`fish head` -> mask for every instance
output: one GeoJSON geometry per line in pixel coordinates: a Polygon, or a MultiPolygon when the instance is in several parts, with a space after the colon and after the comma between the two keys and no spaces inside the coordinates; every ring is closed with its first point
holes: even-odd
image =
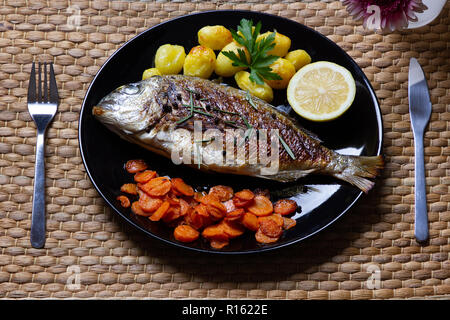
{"type": "Polygon", "coordinates": [[[99,103],[93,107],[92,114],[106,126],[110,129],[120,134],[134,134],[150,128],[162,118],[163,114],[163,107],[157,98],[163,88],[160,77],[155,76],[149,79],[134,83],[123,85],[119,87],[101,99],[99,103]]]}

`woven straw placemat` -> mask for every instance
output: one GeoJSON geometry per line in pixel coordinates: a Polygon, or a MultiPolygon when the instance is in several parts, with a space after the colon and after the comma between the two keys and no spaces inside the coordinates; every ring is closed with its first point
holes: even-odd
{"type": "Polygon", "coordinates": [[[434,23],[419,29],[385,34],[370,32],[349,17],[340,1],[224,1],[194,2],[168,1],[146,2],[39,0],[12,0],[0,2],[0,298],[170,298],[329,299],[450,298],[449,238],[450,234],[450,146],[450,2],[434,23]],[[363,69],[374,87],[380,101],[384,121],[386,168],[375,189],[352,210],[328,229],[300,244],[265,254],[233,257],[205,256],[167,246],[138,234],[108,209],[88,179],[81,160],[77,137],[78,117],[85,91],[93,77],[108,57],[127,40],[151,26],[171,18],[194,12],[215,9],[246,9],[284,16],[309,26],[328,36],[352,56],[363,69]],[[34,168],[35,127],[27,111],[26,96],[31,61],[53,61],[61,99],[59,110],[47,134],[47,240],[45,249],[33,249],[29,242],[34,168]],[[414,240],[414,157],[413,138],[409,120],[407,90],[409,57],[417,57],[428,77],[434,111],[425,139],[425,150],[430,236],[428,244],[420,245],[414,240]]]}

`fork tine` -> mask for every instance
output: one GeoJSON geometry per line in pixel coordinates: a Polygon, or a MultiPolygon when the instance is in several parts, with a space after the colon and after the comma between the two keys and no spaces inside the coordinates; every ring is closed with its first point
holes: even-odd
{"type": "Polygon", "coordinates": [[[41,72],[41,62],[39,62],[38,65],[38,101],[39,103],[42,102],[42,90],[41,85],[42,87],[41,72]]]}
{"type": "Polygon", "coordinates": [[[57,103],[58,101],[58,92],[57,85],[53,68],[53,63],[49,63],[50,75],[49,74],[50,82],[49,80],[50,86],[50,102],[53,103],[57,103]]]}
{"type": "Polygon", "coordinates": [[[44,90],[43,92],[44,102],[49,102],[48,99],[48,90],[47,73],[47,64],[48,63],[44,62],[44,90]]]}
{"type": "Polygon", "coordinates": [[[33,61],[30,74],[29,86],[28,89],[28,94],[27,99],[29,103],[33,103],[36,102],[36,85],[35,68],[35,64],[33,61]]]}

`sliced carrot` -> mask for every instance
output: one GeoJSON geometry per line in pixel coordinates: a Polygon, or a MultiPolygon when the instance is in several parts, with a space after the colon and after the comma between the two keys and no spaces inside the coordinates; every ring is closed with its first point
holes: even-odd
{"type": "Polygon", "coordinates": [[[181,178],[173,178],[172,181],[172,185],[174,189],[183,195],[188,196],[193,196],[194,194],[194,189],[183,181],[181,178]]]}
{"type": "Polygon", "coordinates": [[[222,204],[216,196],[212,194],[209,194],[201,198],[201,203],[206,205],[208,213],[210,214],[213,219],[217,220],[221,219],[226,215],[227,211],[226,207],[222,204]]]}
{"type": "Polygon", "coordinates": [[[180,225],[175,228],[174,232],[174,236],[176,240],[183,242],[192,242],[198,239],[200,234],[197,230],[188,225],[180,225]]]}
{"type": "Polygon", "coordinates": [[[164,201],[161,205],[149,218],[152,221],[158,221],[164,217],[164,216],[167,212],[170,206],[170,204],[168,201],[164,201]]]}
{"type": "Polygon", "coordinates": [[[268,244],[276,242],[279,240],[279,237],[270,237],[264,234],[261,230],[262,229],[258,229],[258,230],[255,234],[255,238],[257,242],[265,244],[268,244]]]}
{"type": "Polygon", "coordinates": [[[131,204],[129,199],[127,199],[129,198],[123,195],[121,195],[116,198],[119,202],[120,201],[122,207],[126,208],[130,207],[131,204]]]}
{"type": "Polygon", "coordinates": [[[146,171],[139,172],[135,174],[134,178],[135,182],[140,183],[145,183],[156,177],[157,177],[157,173],[154,171],[148,170],[144,170],[146,171]]]}
{"type": "Polygon", "coordinates": [[[245,212],[240,221],[245,227],[253,231],[257,231],[259,227],[259,225],[258,216],[257,218],[254,214],[247,212],[245,212]]]}
{"type": "Polygon", "coordinates": [[[260,217],[258,217],[259,224],[261,224],[262,221],[267,220],[272,220],[278,225],[281,227],[284,225],[284,221],[282,216],[278,214],[271,214],[271,215],[260,217]]]}
{"type": "Polygon", "coordinates": [[[237,209],[234,204],[233,200],[231,198],[230,200],[223,202],[223,204],[226,208],[227,209],[227,213],[231,212],[237,209]]]}
{"type": "Polygon", "coordinates": [[[130,173],[136,173],[144,170],[147,169],[147,165],[144,160],[140,159],[135,159],[137,160],[129,160],[125,165],[125,169],[130,173]]]}
{"type": "Polygon", "coordinates": [[[190,206],[187,201],[184,201],[186,200],[180,198],[179,200],[180,208],[180,215],[182,216],[186,215],[190,207],[190,206]]]}
{"type": "Polygon", "coordinates": [[[247,189],[245,189],[236,193],[235,196],[241,200],[245,201],[249,201],[253,199],[254,199],[255,195],[254,194],[251,190],[247,189]]]}
{"type": "Polygon", "coordinates": [[[200,215],[205,217],[209,217],[209,212],[208,214],[207,206],[203,204],[202,205],[201,203],[196,206],[195,207],[195,211],[200,215]]]}
{"type": "Polygon", "coordinates": [[[296,225],[296,220],[290,218],[284,217],[283,216],[283,221],[284,221],[283,225],[283,229],[287,230],[290,229],[296,225]]]}
{"type": "Polygon", "coordinates": [[[162,220],[166,223],[169,223],[177,219],[181,216],[181,213],[180,206],[170,206],[166,213],[164,215],[161,219],[162,220]]]}
{"type": "Polygon", "coordinates": [[[253,203],[253,199],[251,200],[243,200],[235,196],[232,200],[235,207],[238,208],[244,208],[249,206],[253,203]]]}
{"type": "Polygon", "coordinates": [[[269,237],[274,238],[280,237],[282,233],[282,228],[275,220],[271,219],[263,219],[263,220],[259,222],[259,230],[264,234],[269,237]]]}
{"type": "Polygon", "coordinates": [[[138,193],[140,194],[138,202],[142,210],[146,212],[153,212],[155,211],[161,206],[163,202],[161,199],[154,197],[148,196],[145,192],[141,191],[138,193]]]}
{"type": "Polygon", "coordinates": [[[168,177],[158,177],[152,179],[146,183],[144,184],[138,184],[138,187],[149,195],[152,196],[163,196],[169,192],[171,188],[171,183],[168,177]]]}
{"type": "Polygon", "coordinates": [[[142,216],[146,216],[147,217],[151,215],[151,214],[144,211],[142,209],[140,206],[138,201],[134,201],[131,206],[131,210],[134,214],[142,216]]]}
{"type": "Polygon", "coordinates": [[[137,187],[136,184],[130,183],[126,183],[121,186],[120,191],[126,193],[133,195],[137,195],[138,193],[137,187]]]}
{"type": "Polygon", "coordinates": [[[195,191],[194,196],[195,201],[200,202],[201,202],[202,197],[206,195],[206,193],[204,192],[196,192],[195,191]]]}
{"type": "Polygon", "coordinates": [[[210,241],[210,246],[215,249],[221,249],[228,245],[229,245],[229,241],[222,241],[213,239],[213,240],[210,241]]]}
{"type": "Polygon", "coordinates": [[[224,219],[228,221],[235,221],[241,219],[241,218],[244,214],[245,213],[244,209],[240,208],[238,208],[233,211],[229,212],[227,212],[227,214],[224,219]]]}
{"type": "Polygon", "coordinates": [[[215,224],[217,225],[212,225],[205,228],[202,232],[202,236],[207,239],[212,240],[224,241],[228,241],[229,237],[225,232],[223,227],[219,224],[215,224]]]}
{"type": "Polygon", "coordinates": [[[248,211],[249,211],[257,216],[263,216],[270,215],[273,211],[273,207],[272,203],[267,197],[258,195],[260,196],[255,196],[253,203],[248,207],[248,211]]]}
{"type": "Polygon", "coordinates": [[[245,230],[242,226],[238,224],[231,221],[222,220],[220,223],[220,225],[224,232],[228,235],[230,239],[233,238],[235,238],[243,234],[245,230]]]}
{"type": "Polygon", "coordinates": [[[282,215],[288,215],[294,213],[297,209],[297,204],[294,200],[288,199],[281,199],[283,200],[278,200],[274,205],[274,212],[279,214],[282,215]]]}
{"type": "Polygon", "coordinates": [[[223,202],[226,201],[230,200],[233,196],[233,190],[231,187],[222,185],[218,185],[214,186],[210,189],[209,194],[213,194],[216,195],[219,200],[223,202]]]}

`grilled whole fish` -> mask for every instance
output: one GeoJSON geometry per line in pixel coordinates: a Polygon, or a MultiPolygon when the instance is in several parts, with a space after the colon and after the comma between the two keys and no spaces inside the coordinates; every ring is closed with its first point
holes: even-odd
{"type": "MultiPolygon", "coordinates": [[[[381,156],[370,157],[341,155],[321,145],[319,141],[304,131],[288,116],[278,111],[266,102],[235,88],[199,78],[177,75],[155,76],[142,81],[121,86],[103,98],[92,110],[93,115],[108,128],[127,140],[180,163],[181,159],[174,158],[174,149],[185,150],[202,155],[204,160],[186,164],[202,170],[253,176],[284,182],[296,180],[311,173],[330,175],[353,184],[365,192],[369,191],[375,183],[367,178],[375,178],[378,172],[383,166],[383,160],[381,156]],[[244,150],[251,154],[251,139],[256,139],[257,134],[251,134],[263,128],[268,134],[278,128],[277,136],[280,142],[277,154],[279,162],[277,171],[270,174],[261,174],[261,169],[269,164],[233,161],[215,162],[211,160],[224,156],[227,151],[225,134],[216,148],[211,148],[214,139],[194,138],[196,124],[201,124],[201,131],[206,133],[209,129],[224,133],[232,129],[242,129],[245,144],[236,144],[235,153],[244,150]],[[193,136],[179,133],[193,133],[193,136]]],[[[272,141],[268,136],[266,145],[257,145],[258,151],[270,156],[276,152],[269,150],[272,141]]]]}

